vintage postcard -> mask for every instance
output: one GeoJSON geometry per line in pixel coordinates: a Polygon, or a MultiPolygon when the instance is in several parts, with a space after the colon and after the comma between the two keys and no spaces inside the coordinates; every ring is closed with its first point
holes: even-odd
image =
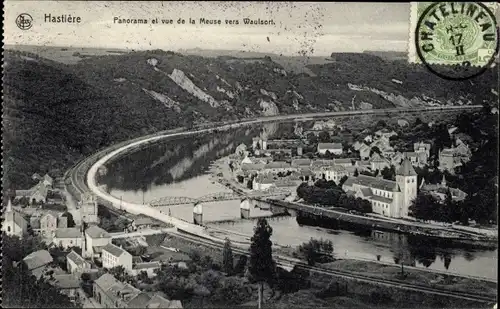
{"type": "Polygon", "coordinates": [[[498,250],[498,108],[499,102],[498,3],[480,2],[345,3],[299,2],[6,1],[3,13],[2,148],[2,307],[21,308],[497,308],[498,250]]]}

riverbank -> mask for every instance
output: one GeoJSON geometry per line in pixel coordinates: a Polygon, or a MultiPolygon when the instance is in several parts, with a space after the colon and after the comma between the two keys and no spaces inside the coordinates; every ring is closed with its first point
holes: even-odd
{"type": "MultiPolygon", "coordinates": [[[[360,227],[372,228],[372,229],[416,236],[427,237],[431,240],[440,241],[444,241],[451,244],[462,245],[472,248],[478,248],[489,249],[498,247],[498,231],[496,234],[489,230],[482,232],[478,229],[458,226],[447,227],[442,225],[417,222],[402,219],[388,218],[383,218],[374,214],[364,215],[351,214],[345,209],[334,207],[319,207],[296,201],[272,201],[278,206],[289,208],[299,211],[298,216],[301,224],[331,228],[338,226],[339,223],[350,224],[360,227]]],[[[236,192],[241,193],[247,193],[251,191],[234,180],[232,174],[226,165],[230,158],[226,157],[218,160],[212,165],[211,172],[213,179],[236,192]]]]}
{"type": "MultiPolygon", "coordinates": [[[[413,284],[433,288],[437,288],[450,291],[477,294],[494,299],[496,295],[497,283],[489,281],[436,273],[405,266],[404,271],[405,276],[401,276],[401,270],[400,266],[389,265],[373,262],[348,259],[338,259],[329,263],[315,265],[323,269],[340,270],[347,273],[360,274],[376,279],[385,280],[400,281],[405,284],[413,284]]],[[[310,280],[316,288],[326,288],[333,282],[341,281],[347,285],[351,296],[366,298],[368,302],[374,289],[383,294],[389,294],[397,308],[405,298],[411,301],[403,305],[405,308],[414,307],[424,304],[428,304],[428,300],[437,301],[444,306],[457,307],[464,304],[455,299],[441,298],[437,295],[430,295],[423,293],[414,293],[381,284],[369,284],[343,278],[338,278],[315,272],[309,272],[308,276],[303,278],[310,280]]],[[[174,247],[188,254],[193,251],[197,251],[209,256],[217,263],[222,262],[222,247],[207,246],[191,240],[187,240],[179,235],[170,234],[165,238],[164,245],[174,247]]],[[[239,263],[242,254],[234,251],[237,247],[240,251],[242,248],[233,244],[233,250],[235,264],[239,263]]],[[[277,254],[291,256],[294,249],[289,247],[289,251],[272,249],[277,254]]]]}

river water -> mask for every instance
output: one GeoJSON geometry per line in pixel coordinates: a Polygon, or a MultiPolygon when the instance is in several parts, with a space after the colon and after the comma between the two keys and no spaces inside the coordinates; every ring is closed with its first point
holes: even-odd
{"type": "MultiPolygon", "coordinates": [[[[99,183],[105,185],[110,194],[125,201],[140,203],[153,201],[165,196],[178,197],[200,197],[211,193],[230,192],[230,190],[213,181],[209,172],[210,166],[216,159],[232,154],[240,143],[251,145],[252,138],[256,136],[265,136],[271,138],[275,136],[285,136],[294,130],[293,123],[277,125],[273,123],[212,134],[165,141],[134,152],[107,164],[107,174],[99,176],[99,183]]],[[[433,243],[427,241],[393,233],[354,229],[347,226],[335,230],[309,226],[302,226],[298,224],[295,217],[275,217],[268,219],[273,229],[272,241],[281,245],[296,246],[312,238],[328,239],[333,241],[335,253],[338,257],[349,257],[376,260],[378,254],[381,261],[395,263],[395,258],[403,256],[409,265],[454,273],[497,279],[497,249],[476,249],[433,243]]],[[[240,219],[239,201],[223,201],[203,204],[203,222],[207,225],[252,236],[255,219],[245,220],[240,219]]],[[[169,210],[172,216],[192,222],[193,218],[193,204],[185,204],[161,208],[166,214],[169,210]]],[[[252,208],[252,216],[265,216],[271,214],[263,210],[256,213],[252,208]]],[[[355,126],[351,121],[359,123],[359,119],[345,119],[345,125],[355,126]]]]}

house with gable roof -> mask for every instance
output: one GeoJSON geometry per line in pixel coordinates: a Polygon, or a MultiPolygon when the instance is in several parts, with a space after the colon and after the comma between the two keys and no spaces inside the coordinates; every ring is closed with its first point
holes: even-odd
{"type": "Polygon", "coordinates": [[[90,263],[87,261],[80,255],[73,250],[66,256],[67,264],[66,262],[68,272],[72,274],[79,274],[90,271],[92,267],[90,263]]]}
{"type": "Polygon", "coordinates": [[[57,246],[62,246],[63,248],[76,247],[82,248],[83,238],[82,231],[78,228],[73,227],[71,228],[59,228],[55,230],[53,239],[53,243],[57,246]]]}
{"type": "Polygon", "coordinates": [[[108,273],[105,273],[94,282],[93,291],[94,298],[98,304],[105,308],[183,308],[181,302],[177,300],[169,300],[162,296],[162,293],[158,292],[149,292],[151,293],[142,292],[138,289],[127,283],[118,281],[115,277],[108,273]]]}
{"type": "Polygon", "coordinates": [[[343,147],[341,143],[318,143],[317,150],[318,153],[322,155],[326,154],[328,152],[332,154],[339,155],[343,153],[343,147]]]}
{"type": "Polygon", "coordinates": [[[132,255],[121,247],[119,247],[111,243],[109,243],[102,248],[102,263],[103,267],[110,269],[119,266],[123,266],[126,271],[131,272],[132,270],[132,255]]]}
{"type": "Polygon", "coordinates": [[[82,248],[83,256],[86,257],[93,258],[100,257],[102,252],[102,248],[111,242],[111,235],[107,232],[101,228],[95,225],[93,225],[84,230],[84,235],[85,239],[84,240],[84,248],[82,248]]]}
{"type": "Polygon", "coordinates": [[[23,258],[23,261],[27,267],[27,268],[38,280],[44,274],[49,267],[53,260],[52,256],[50,254],[47,250],[39,250],[34,252],[33,252],[23,258]]]}

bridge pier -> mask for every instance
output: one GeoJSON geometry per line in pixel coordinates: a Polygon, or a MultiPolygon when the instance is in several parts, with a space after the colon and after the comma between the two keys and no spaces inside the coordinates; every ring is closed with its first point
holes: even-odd
{"type": "Polygon", "coordinates": [[[203,204],[199,203],[197,204],[195,204],[193,210],[193,223],[197,225],[203,225],[203,204]]]}
{"type": "Polygon", "coordinates": [[[246,198],[242,200],[240,204],[240,215],[241,219],[250,219],[250,202],[248,198],[246,198]]]}

